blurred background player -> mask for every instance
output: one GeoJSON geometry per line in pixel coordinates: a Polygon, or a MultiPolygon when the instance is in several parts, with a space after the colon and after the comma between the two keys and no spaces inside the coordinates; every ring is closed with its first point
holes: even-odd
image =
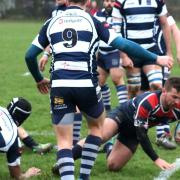
{"type": "Polygon", "coordinates": [[[31,105],[26,99],[19,97],[17,97],[12,99],[12,101],[8,104],[7,109],[2,107],[0,107],[0,152],[2,152],[6,153],[7,160],[10,174],[11,177],[17,179],[22,179],[27,178],[40,174],[40,169],[34,167],[30,168],[24,173],[21,171],[20,164],[20,158],[21,154],[20,143],[18,139],[18,133],[17,126],[20,126],[28,117],[31,113],[31,105]]]}
{"type": "MultiPolygon", "coordinates": [[[[100,41],[99,49],[98,51],[97,58],[98,70],[99,76],[98,76],[100,87],[101,85],[101,90],[103,98],[103,101],[106,111],[109,111],[111,108],[111,96],[110,89],[106,83],[108,76],[109,74],[116,88],[118,100],[119,104],[124,103],[128,98],[128,94],[126,86],[123,78],[124,74],[123,70],[120,64],[120,52],[119,50],[107,45],[107,44],[102,41],[100,41]]],[[[94,16],[95,17],[100,21],[106,25],[108,26],[112,26],[112,9],[114,5],[114,0],[103,0],[103,6],[104,8],[100,11],[96,12],[94,16]]]]}
{"type": "Polygon", "coordinates": [[[18,135],[20,138],[20,139],[23,143],[23,144],[34,152],[36,153],[43,154],[49,152],[53,147],[54,146],[50,143],[47,143],[43,144],[36,142],[27,132],[22,126],[19,126],[18,129],[18,135]]]}

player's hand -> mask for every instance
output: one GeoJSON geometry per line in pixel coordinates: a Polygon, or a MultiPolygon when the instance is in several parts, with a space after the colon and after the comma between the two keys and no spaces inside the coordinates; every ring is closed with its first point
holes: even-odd
{"type": "Polygon", "coordinates": [[[49,93],[50,84],[50,80],[46,78],[43,79],[43,80],[37,83],[37,87],[40,92],[40,93],[45,94],[49,93]]]}
{"type": "Polygon", "coordinates": [[[154,162],[157,166],[163,170],[168,169],[170,169],[174,167],[174,164],[171,164],[162,159],[159,158],[155,161],[154,162]]]}
{"type": "Polygon", "coordinates": [[[43,55],[40,59],[39,62],[39,67],[40,71],[44,71],[45,69],[45,65],[47,64],[48,60],[48,56],[43,55]]]}
{"type": "Polygon", "coordinates": [[[173,58],[169,56],[157,56],[157,61],[156,61],[158,65],[165,67],[169,67],[167,68],[171,69],[173,65],[173,58]]]}
{"type": "Polygon", "coordinates": [[[34,176],[40,175],[41,174],[41,170],[40,169],[35,167],[32,167],[30,168],[24,173],[22,177],[24,178],[28,178],[34,176]]]}
{"type": "Polygon", "coordinates": [[[133,68],[134,65],[132,60],[127,56],[123,58],[122,59],[122,66],[128,68],[133,68]]]}

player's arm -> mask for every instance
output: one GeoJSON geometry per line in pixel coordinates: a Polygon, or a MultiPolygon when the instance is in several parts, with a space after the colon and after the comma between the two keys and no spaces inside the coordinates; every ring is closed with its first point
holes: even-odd
{"type": "Polygon", "coordinates": [[[165,42],[167,51],[167,55],[172,56],[171,41],[171,30],[167,20],[167,15],[163,15],[165,16],[160,16],[159,19],[162,31],[163,31],[163,35],[165,42]]]}
{"type": "Polygon", "coordinates": [[[9,149],[6,154],[8,163],[8,166],[10,174],[11,177],[17,179],[23,179],[40,174],[40,169],[34,167],[30,168],[24,173],[22,173],[20,166],[20,158],[21,154],[18,144],[19,144],[18,141],[18,136],[15,141],[11,147],[9,149]]]}
{"type": "Polygon", "coordinates": [[[120,50],[128,54],[128,56],[130,56],[152,62],[161,66],[168,66],[166,67],[171,68],[173,64],[173,59],[171,57],[167,56],[157,56],[157,55],[146,50],[136,43],[118,36],[119,37],[114,38],[114,40],[109,44],[115,48],[120,50]]]}
{"type": "Polygon", "coordinates": [[[173,17],[171,16],[169,16],[168,19],[168,23],[171,29],[171,30],[173,37],[176,47],[177,60],[180,65],[180,31],[173,17]]]}
{"type": "Polygon", "coordinates": [[[147,133],[148,129],[148,118],[150,113],[156,106],[158,102],[155,95],[150,95],[146,96],[140,101],[136,112],[134,121],[134,125],[136,129],[137,138],[141,145],[145,153],[153,160],[156,165],[162,169],[167,169],[172,167],[172,165],[162,159],[159,158],[159,157],[154,150],[151,143],[147,133]]]}
{"type": "Polygon", "coordinates": [[[34,40],[27,52],[26,51],[25,59],[27,66],[33,77],[37,83],[37,87],[39,91],[43,94],[45,94],[49,92],[49,80],[43,77],[41,73],[40,72],[37,60],[37,56],[49,45],[49,41],[47,36],[46,33],[48,26],[50,21],[48,20],[44,25],[41,30],[39,34],[34,40]]]}

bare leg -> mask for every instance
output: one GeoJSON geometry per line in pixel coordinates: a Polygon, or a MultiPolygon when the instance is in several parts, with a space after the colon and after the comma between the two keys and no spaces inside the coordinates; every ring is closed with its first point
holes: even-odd
{"type": "Polygon", "coordinates": [[[133,155],[132,151],[127,147],[119,141],[117,139],[115,143],[116,144],[114,144],[111,152],[108,157],[107,162],[108,169],[111,171],[117,171],[121,169],[131,158],[133,155]]]}

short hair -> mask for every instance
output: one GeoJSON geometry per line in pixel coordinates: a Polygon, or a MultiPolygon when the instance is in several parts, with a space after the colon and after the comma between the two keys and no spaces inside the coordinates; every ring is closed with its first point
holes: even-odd
{"type": "Polygon", "coordinates": [[[178,93],[179,91],[180,93],[180,77],[170,77],[170,79],[169,77],[165,83],[164,87],[167,91],[171,91],[172,88],[176,89],[178,93]]]}
{"type": "Polygon", "coordinates": [[[83,4],[81,5],[87,4],[85,3],[89,0],[68,0],[69,2],[78,3],[83,4]]]}

